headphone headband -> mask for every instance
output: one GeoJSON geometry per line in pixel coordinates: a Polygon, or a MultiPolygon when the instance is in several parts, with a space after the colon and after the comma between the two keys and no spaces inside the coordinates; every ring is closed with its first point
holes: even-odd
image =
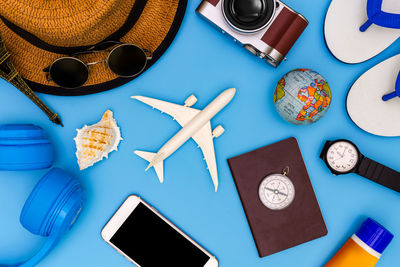
{"type": "Polygon", "coordinates": [[[43,236],[49,236],[46,242],[43,246],[34,256],[22,263],[13,266],[20,266],[29,267],[34,266],[47,255],[74,223],[79,215],[84,203],[84,193],[78,180],[64,171],[58,168],[53,168],[43,177],[35,187],[26,202],[21,213],[20,220],[21,224],[28,230],[33,233],[43,236]]]}

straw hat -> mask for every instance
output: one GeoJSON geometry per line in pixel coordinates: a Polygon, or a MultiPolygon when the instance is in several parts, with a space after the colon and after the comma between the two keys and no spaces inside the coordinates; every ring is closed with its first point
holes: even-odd
{"type": "MultiPolygon", "coordinates": [[[[58,87],[52,82],[47,80],[43,69],[62,56],[85,50],[93,45],[106,40],[117,40],[127,43],[131,43],[153,52],[153,58],[147,65],[146,69],[150,67],[167,49],[178,31],[186,8],[187,0],[1,0],[0,7],[0,33],[11,56],[11,60],[17,69],[34,91],[58,95],[77,95],[90,94],[111,89],[121,85],[134,78],[121,78],[112,73],[105,64],[98,64],[91,67],[89,79],[85,85],[76,89],[66,89],[58,87]]],[[[79,57],[86,62],[92,62],[104,59],[106,54],[96,53],[79,57]]]]}

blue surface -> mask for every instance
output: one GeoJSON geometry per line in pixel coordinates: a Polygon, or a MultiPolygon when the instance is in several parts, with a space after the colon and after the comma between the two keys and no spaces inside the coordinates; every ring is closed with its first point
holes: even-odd
{"type": "MultiPolygon", "coordinates": [[[[355,175],[334,177],[318,157],[325,139],[348,138],[356,143],[365,155],[400,171],[399,151],[400,139],[373,136],[357,128],[346,115],[345,100],[348,89],[358,76],[379,62],[398,52],[399,42],[378,57],[360,65],[345,65],[332,57],[323,42],[323,20],[329,4],[329,0],[287,0],[287,4],[304,14],[310,20],[310,25],[279,68],[273,69],[234,44],[194,13],[200,0],[189,0],[187,12],[181,29],[172,46],[158,63],[138,79],[118,89],[90,96],[75,97],[39,96],[61,114],[65,128],[54,125],[17,90],[1,80],[0,123],[33,123],[44,128],[56,147],[56,166],[63,168],[80,178],[87,192],[87,203],[77,223],[50,255],[39,266],[132,266],[100,238],[100,232],[104,224],[129,194],[135,193],[140,195],[211,252],[217,256],[221,267],[294,266],[299,267],[311,267],[323,265],[360,226],[367,217],[375,219],[394,234],[395,238],[383,255],[378,267],[392,267],[398,265],[400,246],[400,195],[355,175]],[[271,256],[259,259],[226,159],[291,136],[297,137],[329,231],[327,236],[271,256]],[[159,184],[154,171],[144,172],[146,162],[133,154],[134,148],[155,151],[179,129],[176,122],[141,103],[131,100],[129,96],[139,94],[181,103],[193,92],[200,100],[194,107],[203,108],[223,90],[233,86],[239,90],[231,104],[213,119],[212,126],[223,124],[227,131],[215,143],[220,182],[219,192],[215,193],[200,152],[191,140],[165,162],[165,184],[159,184]],[[314,125],[304,127],[291,125],[281,119],[274,109],[273,94],[276,83],[286,72],[299,67],[315,69],[326,77],[332,88],[333,102],[326,116],[314,125]],[[122,130],[123,139],[117,152],[113,152],[109,158],[84,171],[79,171],[75,156],[75,129],[98,121],[107,108],[112,109],[122,130]]],[[[18,261],[30,255],[44,240],[29,233],[19,223],[19,215],[26,198],[46,170],[27,172],[0,172],[0,262],[18,261]]]]}

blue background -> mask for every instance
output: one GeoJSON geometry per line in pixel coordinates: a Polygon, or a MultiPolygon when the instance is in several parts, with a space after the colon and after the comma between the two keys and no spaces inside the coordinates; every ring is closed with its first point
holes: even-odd
{"type": "MultiPolygon", "coordinates": [[[[334,254],[368,216],[374,218],[394,233],[395,238],[377,266],[397,266],[400,247],[400,198],[398,194],[355,175],[334,177],[318,157],[325,139],[346,138],[355,141],[364,154],[395,169],[400,170],[398,156],[400,145],[399,138],[386,138],[374,136],[364,132],[354,125],[346,114],[345,99],[348,90],[357,77],[374,65],[398,52],[398,42],[378,57],[360,65],[346,65],[334,59],[325,46],[323,35],[323,20],[330,1],[300,0],[286,0],[287,4],[308,17],[310,25],[288,55],[288,59],[277,70],[247,53],[195,14],[195,9],[201,1],[189,1],[186,16],[175,40],[167,52],[152,68],[136,80],[117,89],[95,95],[76,97],[64,97],[44,95],[39,96],[62,116],[65,128],[53,125],[27,98],[5,81],[0,81],[0,123],[32,123],[42,126],[55,144],[56,156],[55,166],[61,167],[79,177],[87,192],[87,203],[80,218],[72,229],[40,266],[130,266],[129,262],[101,239],[100,232],[105,223],[128,195],[137,193],[201,244],[218,258],[221,267],[291,266],[306,267],[321,266],[334,254]],[[327,236],[265,258],[259,259],[226,159],[292,136],[297,137],[329,232],[327,236]],[[128,96],[140,94],[182,104],[192,92],[199,98],[196,108],[203,108],[223,90],[235,86],[238,91],[231,104],[211,121],[214,127],[221,123],[228,131],[215,141],[220,183],[219,192],[215,193],[200,151],[191,139],[165,162],[165,183],[160,185],[153,170],[145,174],[146,162],[132,153],[135,148],[155,152],[180,128],[176,122],[143,104],[132,100],[128,96]],[[282,120],[274,109],[273,96],[275,85],[286,72],[299,67],[317,70],[330,82],[333,95],[332,106],[324,118],[310,126],[294,126],[282,120]],[[113,152],[109,158],[84,171],[79,171],[75,156],[75,129],[98,121],[107,108],[114,112],[124,138],[117,152],[113,152]]],[[[28,195],[46,170],[27,172],[0,172],[0,262],[14,262],[29,256],[44,242],[43,238],[31,234],[19,224],[19,214],[28,195]]]]}

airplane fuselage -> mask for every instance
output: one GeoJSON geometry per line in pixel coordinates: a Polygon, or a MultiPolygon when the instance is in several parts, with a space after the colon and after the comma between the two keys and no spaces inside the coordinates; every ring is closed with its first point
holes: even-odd
{"type": "Polygon", "coordinates": [[[227,105],[231,101],[237,91],[233,88],[226,90],[219,95],[208,105],[201,111],[167,142],[163,145],[157,153],[156,157],[154,158],[154,162],[151,162],[152,165],[165,159],[175,152],[179,148],[185,143],[193,136],[209,121],[227,105]]]}

